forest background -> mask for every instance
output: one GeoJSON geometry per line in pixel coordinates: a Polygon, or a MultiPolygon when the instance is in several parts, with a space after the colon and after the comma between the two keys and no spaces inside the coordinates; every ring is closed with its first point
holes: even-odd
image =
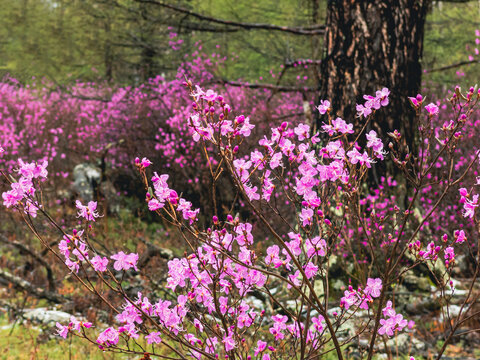
{"type": "MultiPolygon", "coordinates": [[[[59,85],[78,80],[89,81],[107,80],[124,85],[135,85],[159,74],[174,78],[179,64],[196,49],[196,43],[200,41],[206,54],[218,54],[229,59],[217,74],[219,79],[268,82],[270,71],[277,72],[284,66],[298,59],[321,59],[323,35],[307,36],[268,29],[246,29],[202,21],[183,13],[147,2],[98,0],[2,0],[0,10],[0,74],[10,76],[24,83],[31,83],[34,78],[46,78],[59,85]]],[[[475,46],[473,30],[480,25],[480,1],[458,2],[433,1],[427,17],[422,64],[425,72],[424,80],[447,87],[457,84],[462,85],[463,79],[478,79],[478,62],[461,68],[456,66],[442,71],[432,71],[467,61],[475,46]]],[[[267,24],[295,27],[318,25],[325,23],[326,1],[287,0],[239,1],[227,0],[209,1],[175,1],[174,7],[193,11],[208,17],[242,23],[267,24]]],[[[296,84],[299,73],[294,71],[286,74],[282,80],[282,84],[296,84]]],[[[307,79],[307,85],[313,85],[314,75],[307,79]]]]}

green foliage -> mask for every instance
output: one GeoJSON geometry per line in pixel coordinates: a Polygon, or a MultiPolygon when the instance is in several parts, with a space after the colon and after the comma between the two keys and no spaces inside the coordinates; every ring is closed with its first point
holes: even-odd
{"type": "MultiPolygon", "coordinates": [[[[474,54],[474,47],[480,48],[480,45],[475,46],[475,29],[480,29],[480,2],[476,1],[472,1],[464,3],[452,3],[435,1],[427,18],[426,28],[424,42],[424,69],[435,69],[454,64],[468,60],[468,56],[474,54]]],[[[457,84],[465,86],[469,86],[479,80],[480,64],[467,65],[440,72],[434,72],[426,75],[424,79],[435,84],[442,84],[447,88],[457,84]],[[464,77],[457,77],[457,71],[466,73],[464,77]]],[[[475,56],[478,61],[480,56],[475,56]]]]}
{"type": "MultiPolygon", "coordinates": [[[[197,20],[161,7],[132,0],[107,1],[103,0],[3,0],[0,9],[0,75],[9,74],[23,82],[31,82],[33,77],[46,78],[60,84],[79,79],[85,81],[107,79],[122,83],[137,84],[147,78],[159,74],[174,75],[185,54],[194,52],[196,42],[201,41],[204,53],[216,53],[220,58],[229,57],[218,75],[223,78],[233,80],[257,81],[262,76],[265,82],[276,82],[278,78],[272,78],[267,73],[271,70],[278,74],[281,65],[288,61],[305,58],[320,59],[322,52],[322,36],[298,36],[282,32],[261,30],[226,32],[224,25],[207,22],[200,23],[219,30],[215,32],[194,31],[187,27],[192,24],[199,24],[197,20]],[[177,33],[184,42],[176,52],[169,43],[171,32],[177,33]]],[[[463,3],[451,3],[434,1],[426,25],[423,62],[425,69],[437,68],[467,60],[474,50],[474,30],[480,27],[480,6],[478,1],[463,3]]],[[[293,26],[306,26],[325,22],[326,1],[287,0],[243,1],[230,0],[218,1],[181,0],[171,3],[211,17],[248,23],[264,23],[293,26]],[[314,11],[313,6],[316,2],[318,9],[314,11]]],[[[457,70],[464,70],[470,82],[477,77],[479,69],[478,64],[425,75],[426,81],[450,85],[463,82],[456,75],[457,70]]],[[[282,83],[297,83],[297,76],[313,76],[310,68],[309,72],[289,71],[282,79],[282,83]]]]}

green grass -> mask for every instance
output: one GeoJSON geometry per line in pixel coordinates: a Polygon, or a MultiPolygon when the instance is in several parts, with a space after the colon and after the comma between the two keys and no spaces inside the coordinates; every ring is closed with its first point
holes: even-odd
{"type": "MultiPolygon", "coordinates": [[[[34,326],[21,324],[15,324],[12,331],[12,324],[9,324],[5,318],[0,317],[0,360],[57,360],[64,359],[79,360],[83,359],[100,360],[116,360],[134,358],[138,356],[133,357],[105,352],[102,351],[86,341],[76,337],[70,337],[65,340],[58,338],[48,336],[49,328],[43,332],[38,328],[34,326]]],[[[52,328],[51,333],[55,332],[52,328]]]]}

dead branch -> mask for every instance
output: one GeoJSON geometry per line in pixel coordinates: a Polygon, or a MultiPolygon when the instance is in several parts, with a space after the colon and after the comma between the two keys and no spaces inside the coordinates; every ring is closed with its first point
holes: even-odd
{"type": "Polygon", "coordinates": [[[4,280],[5,282],[13,284],[15,288],[23,290],[34,296],[38,298],[45,299],[54,303],[60,304],[65,302],[66,300],[65,298],[53,292],[37,287],[29,282],[2,269],[0,269],[0,279],[4,280]]]}
{"type": "Polygon", "coordinates": [[[49,291],[55,292],[56,288],[55,281],[52,270],[49,264],[45,260],[44,258],[31,249],[25,245],[19,242],[14,240],[10,241],[5,235],[0,234],[0,242],[18,248],[21,254],[28,254],[44,267],[46,271],[47,275],[48,283],[49,287],[49,291]]]}
{"type": "Polygon", "coordinates": [[[326,29],[325,25],[318,25],[306,27],[292,27],[263,23],[249,23],[239,22],[215,18],[203,14],[197,13],[187,9],[155,0],[136,0],[137,2],[150,4],[166,8],[179,13],[194,17],[200,20],[233,27],[237,27],[246,30],[252,30],[256,29],[263,30],[280,31],[298,35],[323,35],[326,29]]]}

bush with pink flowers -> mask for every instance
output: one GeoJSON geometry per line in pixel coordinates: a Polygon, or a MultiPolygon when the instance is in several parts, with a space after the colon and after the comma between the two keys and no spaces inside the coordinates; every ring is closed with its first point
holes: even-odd
{"type": "MultiPolygon", "coordinates": [[[[123,135],[132,132],[130,152],[112,150],[111,167],[127,166],[127,158],[136,149],[137,159],[130,158],[143,185],[147,209],[157,214],[186,248],[184,255],[170,259],[162,297],[145,278],[140,292],[134,294],[125,287],[135,274],[146,270],[138,266],[140,254],[100,246],[91,238],[102,215],[95,202],[76,202],[82,229],[68,229],[52,216],[42,191],[57,146],[46,146],[42,154],[32,138],[32,162],[14,161],[19,143],[14,140],[2,145],[8,168],[3,172],[10,187],[2,194],[4,205],[22,217],[39,240],[65,264],[72,276],[110,308],[115,317],[102,329],[85,322],[56,323],[60,337],[79,336],[97,345],[101,350],[141,355],[145,358],[246,359],[318,358],[331,352],[339,359],[346,358],[350,344],[361,343],[360,356],[371,359],[390,338],[418,331],[414,321],[403,311],[402,296],[395,291],[407,276],[421,267],[430,273],[437,300],[444,309],[444,342],[434,350],[439,359],[455,336],[479,312],[474,306],[479,297],[474,285],[480,272],[478,197],[479,152],[473,139],[480,92],[472,88],[464,94],[457,88],[444,107],[426,103],[420,94],[410,100],[417,111],[419,153],[408,153],[397,130],[384,140],[373,131],[363,133],[332,113],[328,100],[323,100],[318,109],[322,117],[318,132],[313,132],[311,124],[285,121],[268,127],[268,131],[256,132],[260,124],[251,117],[235,114],[227,98],[216,89],[205,90],[188,80],[183,83],[190,96],[185,98],[178,81],[174,87],[156,79],[150,88],[112,90],[113,98],[101,108],[85,108],[71,100],[79,132],[90,130],[99,137],[88,140],[90,152],[101,151],[108,141],[120,144],[123,135]],[[167,143],[139,148],[142,136],[149,136],[141,126],[156,113],[173,112],[165,120],[167,143]],[[472,256],[468,285],[460,298],[460,310],[455,314],[450,311],[456,290],[453,273],[458,256],[472,256]],[[368,189],[365,180],[375,163],[392,161],[402,175],[384,180],[378,189],[368,189]],[[205,181],[211,206],[194,203],[190,197],[196,191],[194,183],[205,181]],[[48,223],[63,236],[58,245],[50,246],[40,229],[48,223]],[[125,133],[120,136],[107,125],[114,119],[123,119],[125,133]],[[333,287],[339,267],[342,278],[350,281],[341,291],[333,287]],[[165,173],[167,167],[178,166],[178,173],[165,173]],[[192,192],[177,189],[191,183],[192,192]],[[359,146],[359,138],[366,137],[366,146],[359,146]],[[201,168],[203,179],[193,179],[201,168]],[[185,175],[183,181],[176,181],[179,173],[185,175]],[[161,152],[168,160],[159,160],[161,152]]],[[[389,90],[382,88],[356,109],[369,122],[383,106],[388,106],[389,90]]],[[[8,111],[30,116],[46,106],[40,101],[25,107],[17,105],[8,111]]],[[[28,120],[43,124],[41,115],[28,120]]],[[[33,100],[25,89],[23,101],[33,100]]]]}

